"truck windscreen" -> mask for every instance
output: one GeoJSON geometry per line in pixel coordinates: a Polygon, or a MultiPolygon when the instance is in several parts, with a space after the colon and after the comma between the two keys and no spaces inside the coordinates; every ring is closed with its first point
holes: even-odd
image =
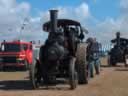
{"type": "Polygon", "coordinates": [[[20,49],[20,44],[4,44],[4,51],[9,52],[19,52],[21,48],[20,49]]]}

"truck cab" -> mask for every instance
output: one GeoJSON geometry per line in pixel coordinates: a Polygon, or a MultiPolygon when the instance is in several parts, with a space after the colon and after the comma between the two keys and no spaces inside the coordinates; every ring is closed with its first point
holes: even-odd
{"type": "Polygon", "coordinates": [[[33,51],[32,47],[32,43],[28,42],[25,42],[18,40],[14,41],[10,41],[10,42],[3,41],[1,44],[0,59],[1,59],[0,66],[6,67],[8,66],[21,67],[25,67],[23,68],[28,69],[30,64],[32,64],[32,57],[33,59],[32,55],[33,53],[32,49],[33,51]]]}

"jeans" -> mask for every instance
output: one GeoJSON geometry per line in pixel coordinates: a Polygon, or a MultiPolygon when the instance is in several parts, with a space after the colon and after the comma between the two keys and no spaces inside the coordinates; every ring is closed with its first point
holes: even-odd
{"type": "Polygon", "coordinates": [[[90,77],[94,77],[94,67],[95,69],[96,74],[98,74],[100,73],[100,58],[97,59],[88,61],[88,68],[90,73],[90,77]]]}

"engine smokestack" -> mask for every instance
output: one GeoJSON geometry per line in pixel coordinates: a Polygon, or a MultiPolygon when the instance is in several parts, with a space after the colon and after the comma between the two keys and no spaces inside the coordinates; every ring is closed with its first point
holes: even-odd
{"type": "Polygon", "coordinates": [[[117,32],[116,35],[117,42],[117,46],[120,47],[120,32],[117,32]]]}
{"type": "Polygon", "coordinates": [[[57,32],[57,22],[58,10],[50,10],[50,23],[51,21],[50,26],[50,32],[57,32]]]}

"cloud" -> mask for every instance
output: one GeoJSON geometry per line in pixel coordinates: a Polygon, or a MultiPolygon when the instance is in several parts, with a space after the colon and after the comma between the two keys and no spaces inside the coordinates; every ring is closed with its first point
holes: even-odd
{"type": "Polygon", "coordinates": [[[17,35],[17,32],[21,24],[21,20],[22,22],[24,17],[25,16],[29,13],[30,7],[29,3],[25,2],[23,2],[20,4],[17,3],[16,0],[0,0],[0,30],[1,28],[0,33],[1,33],[0,35],[1,39],[0,37],[1,41],[3,39],[8,39],[13,37],[17,35]],[[8,32],[11,31],[8,29],[11,29],[12,32],[8,32]]]}
{"type": "MultiPolygon", "coordinates": [[[[33,17],[29,14],[32,14],[30,13],[32,9],[31,8],[32,6],[27,2],[23,2],[19,3],[15,0],[1,0],[0,3],[0,30],[1,28],[0,33],[0,41],[4,39],[5,39],[9,40],[22,38],[24,40],[42,40],[44,42],[47,37],[48,34],[42,31],[42,24],[47,21],[48,21],[50,17],[48,9],[47,11],[43,11],[39,12],[39,15],[35,17],[33,17]],[[24,29],[25,30],[20,31],[22,25],[26,17],[29,18],[29,19],[24,29]]],[[[89,5],[84,2],[77,6],[58,6],[55,8],[50,8],[53,9],[57,9],[59,14],[58,18],[67,18],[77,20],[81,22],[83,22],[89,18],[91,17],[90,11],[88,6],[89,5]]]]}
{"type": "Polygon", "coordinates": [[[123,37],[127,38],[128,36],[128,27],[127,29],[128,23],[128,12],[127,14],[128,10],[128,0],[120,0],[120,7],[119,5],[120,10],[120,14],[117,18],[109,17],[108,19],[108,16],[105,20],[97,22],[95,25],[95,26],[90,27],[90,28],[89,30],[93,33],[90,33],[91,36],[95,36],[103,43],[110,42],[111,39],[115,38],[115,33],[118,31],[120,31],[122,36],[123,37]]]}
{"type": "MultiPolygon", "coordinates": [[[[18,3],[16,0],[0,0],[0,38],[1,36],[0,40],[7,39],[12,39],[22,37],[22,39],[29,40],[40,40],[45,41],[45,40],[47,37],[47,33],[43,32],[42,29],[42,24],[47,21],[49,20],[49,11],[41,11],[36,17],[32,17],[31,14],[31,7],[33,7],[29,4],[31,3],[25,2],[18,3]],[[28,23],[25,27],[25,28],[22,32],[21,37],[20,34],[20,29],[25,17],[27,17],[29,18],[28,23]]],[[[59,11],[59,18],[67,18],[77,20],[81,22],[89,31],[90,32],[88,36],[85,37],[93,36],[96,37],[102,42],[109,42],[110,39],[114,38],[115,34],[115,32],[120,31],[122,32],[122,35],[127,36],[128,36],[128,28],[127,30],[128,22],[128,0],[120,0],[120,5],[119,7],[121,11],[121,15],[115,19],[116,18],[109,17],[102,21],[96,20],[98,19],[93,16],[92,15],[90,9],[87,3],[85,2],[84,2],[77,6],[58,6],[50,9],[58,9],[59,11]]]]}
{"type": "MultiPolygon", "coordinates": [[[[54,9],[58,10],[58,18],[63,18],[77,20],[80,22],[84,22],[82,23],[85,24],[85,21],[89,19],[91,16],[90,11],[88,6],[85,2],[83,3],[82,3],[78,6],[74,7],[70,6],[59,6],[55,8],[52,8],[50,9],[54,9]]],[[[36,18],[37,19],[38,19],[41,18],[40,19],[42,23],[42,24],[47,21],[48,21],[50,17],[49,10],[41,12],[40,13],[40,17],[36,18]]],[[[45,36],[48,35],[44,33],[44,36],[46,38],[45,36]]],[[[32,21],[34,21],[33,19],[32,21]]],[[[37,21],[39,20],[35,20],[37,21]]]]}
{"type": "Polygon", "coordinates": [[[43,41],[46,36],[47,38],[47,34],[43,33],[42,30],[42,24],[40,20],[41,19],[40,15],[39,17],[34,17],[30,16],[31,6],[28,2],[23,2],[19,3],[18,4],[16,0],[0,0],[0,41],[5,40],[3,39],[8,40],[18,39],[23,38],[21,39],[29,41],[32,40],[37,40],[42,39],[43,41]],[[29,19],[26,26],[25,26],[24,30],[20,31],[21,29],[22,23],[23,25],[24,19],[27,17],[29,19]]]}
{"type": "MultiPolygon", "coordinates": [[[[98,19],[93,16],[92,16],[91,12],[87,3],[84,2],[79,5],[75,7],[71,6],[59,6],[52,9],[58,9],[59,11],[59,18],[67,18],[77,20],[81,22],[84,27],[88,29],[90,33],[86,36],[86,38],[90,36],[97,37],[97,39],[101,41],[102,43],[106,43],[110,42],[111,39],[115,38],[115,33],[118,31],[120,31],[123,37],[128,37],[128,27],[127,29],[128,23],[128,0],[120,0],[120,4],[119,7],[121,12],[119,16],[116,18],[110,17],[106,17],[106,19],[102,21],[96,20],[98,19]]],[[[43,23],[44,22],[48,20],[49,20],[49,14],[48,10],[46,11],[40,12],[40,16],[35,18],[32,18],[33,23],[32,25],[36,27],[32,28],[33,32],[37,30],[39,30],[40,33],[41,31],[41,27],[43,23]]],[[[37,36],[37,38],[41,37],[42,36],[43,38],[46,37],[46,34],[42,32],[40,36],[37,36]]],[[[36,33],[35,37],[37,35],[36,33]]]]}
{"type": "Polygon", "coordinates": [[[94,36],[96,36],[102,43],[106,43],[110,42],[111,39],[115,38],[115,33],[119,31],[120,31],[122,36],[126,38],[128,37],[128,31],[127,27],[128,25],[127,20],[128,22],[128,17],[121,16],[123,17],[118,17],[117,19],[111,18],[107,18],[103,21],[100,21],[102,22],[95,24],[97,25],[90,28],[92,29],[89,29],[93,32],[89,35],[94,36]]]}
{"type": "MultiPolygon", "coordinates": [[[[87,4],[85,3],[81,3],[80,5],[75,7],[69,6],[59,6],[55,8],[50,8],[53,9],[57,9],[58,10],[58,14],[59,14],[58,18],[65,18],[76,19],[80,21],[82,21],[89,18],[91,14],[90,14],[89,10],[90,11],[87,4]]],[[[44,20],[44,21],[49,20],[49,11],[48,10],[44,12],[40,12],[41,15],[44,20]]]]}
{"type": "Polygon", "coordinates": [[[120,7],[122,11],[126,12],[128,9],[128,0],[120,0],[120,7]]]}
{"type": "Polygon", "coordinates": [[[84,19],[88,18],[90,14],[88,6],[86,3],[82,3],[80,6],[75,9],[75,12],[78,18],[80,18],[84,19]]]}

